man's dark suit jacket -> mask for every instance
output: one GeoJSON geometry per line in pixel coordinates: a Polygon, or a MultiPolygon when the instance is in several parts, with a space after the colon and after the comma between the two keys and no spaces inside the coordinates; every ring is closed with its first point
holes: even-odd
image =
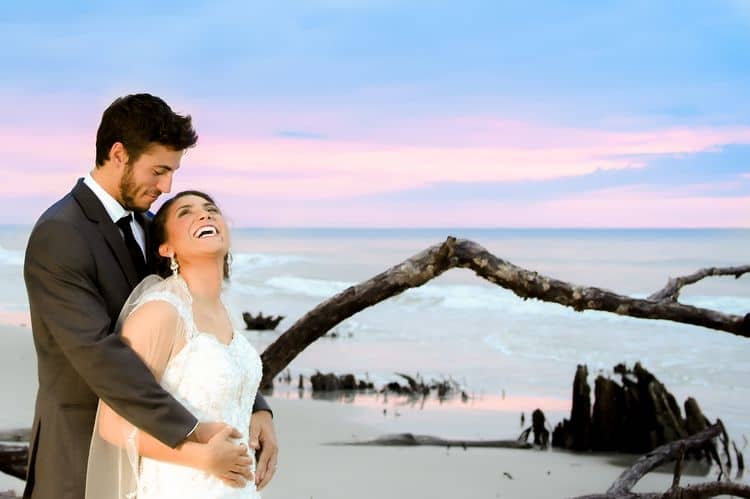
{"type": "MultiPolygon", "coordinates": [[[[197,419],[159,385],[143,362],[113,331],[121,308],[138,281],[137,273],[121,234],[94,193],[80,179],[74,189],[45,212],[32,230],[26,251],[24,274],[29,300],[34,341],[37,353],[39,384],[30,445],[28,475],[24,497],[36,499],[80,499],[84,497],[86,469],[98,398],[102,399],[132,423],[171,447],[177,446],[195,426],[197,419]]],[[[260,394],[255,402],[254,410],[270,410],[260,394]]]]}

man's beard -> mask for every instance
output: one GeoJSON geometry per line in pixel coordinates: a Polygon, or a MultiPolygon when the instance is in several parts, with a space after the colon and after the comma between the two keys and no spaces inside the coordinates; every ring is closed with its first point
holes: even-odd
{"type": "Polygon", "coordinates": [[[133,178],[133,165],[127,164],[119,185],[120,195],[123,203],[123,207],[127,210],[139,212],[145,211],[149,208],[136,205],[136,199],[138,192],[138,188],[133,178]]]}

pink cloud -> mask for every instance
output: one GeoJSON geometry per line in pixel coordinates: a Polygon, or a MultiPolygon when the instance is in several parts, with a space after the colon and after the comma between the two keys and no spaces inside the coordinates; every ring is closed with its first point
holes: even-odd
{"type": "Polygon", "coordinates": [[[364,195],[422,187],[428,184],[443,182],[489,182],[550,179],[588,174],[600,170],[641,167],[646,163],[642,157],[667,154],[688,154],[717,148],[730,143],[750,143],[750,128],[700,129],[671,129],[632,133],[554,129],[540,129],[527,126],[526,142],[532,135],[536,143],[524,146],[496,145],[457,147],[415,146],[357,142],[273,139],[254,139],[242,140],[208,136],[186,159],[190,173],[184,176],[223,191],[273,197],[305,197],[309,199],[331,198],[364,195]],[[559,145],[566,137],[570,137],[570,145],[559,145]],[[556,145],[549,147],[543,146],[547,139],[556,145]]]}
{"type": "MultiPolygon", "coordinates": [[[[187,152],[173,190],[200,187],[238,208],[238,223],[282,225],[462,225],[637,226],[651,219],[655,225],[748,225],[747,218],[731,210],[748,210],[746,198],[703,198],[687,192],[672,191],[666,196],[620,190],[537,204],[482,202],[453,205],[413,203],[358,202],[360,197],[419,188],[433,183],[547,180],[589,174],[599,170],[641,168],[654,156],[690,154],[717,149],[729,144],[750,143],[750,127],[666,127],[635,131],[557,127],[533,123],[482,117],[397,118],[370,128],[354,115],[336,111],[242,110],[212,109],[204,103],[195,107],[194,117],[201,136],[198,147],[187,152]],[[328,136],[330,140],[301,140],[273,136],[275,130],[299,128],[328,136]],[[679,218],[680,207],[691,211],[691,217],[679,218]],[[239,205],[254,207],[244,213],[239,205]]],[[[83,124],[74,104],[63,105],[65,128],[24,123],[12,126],[0,124],[0,197],[8,201],[28,198],[53,200],[68,191],[75,181],[93,166],[95,123],[83,124]]],[[[36,111],[51,114],[44,101],[36,111]]],[[[87,106],[88,114],[100,115],[87,106]]]]}
{"type": "Polygon", "coordinates": [[[620,227],[638,228],[643,227],[750,227],[750,196],[719,197],[686,193],[677,194],[640,187],[628,187],[602,190],[555,200],[535,201],[519,199],[505,200],[462,201],[442,200],[417,201],[407,200],[392,201],[351,199],[343,203],[338,200],[325,199],[314,201],[295,199],[271,201],[253,196],[237,195],[222,196],[221,207],[236,226],[256,226],[413,227],[595,227],[603,228],[620,227]]]}
{"type": "Polygon", "coordinates": [[[486,216],[477,221],[485,226],[584,227],[595,227],[604,228],[613,227],[630,228],[653,227],[693,228],[702,227],[750,227],[750,196],[718,197],[703,195],[676,195],[672,192],[661,192],[635,187],[607,189],[565,199],[552,200],[535,203],[498,203],[488,202],[474,203],[466,210],[475,214],[488,213],[503,213],[500,221],[494,224],[486,216]],[[504,213],[500,209],[509,210],[504,213]]]}

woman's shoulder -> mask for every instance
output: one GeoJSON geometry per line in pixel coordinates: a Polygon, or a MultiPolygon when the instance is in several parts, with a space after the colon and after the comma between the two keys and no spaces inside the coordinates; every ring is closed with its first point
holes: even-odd
{"type": "Polygon", "coordinates": [[[159,307],[163,308],[172,307],[182,314],[190,309],[192,302],[192,298],[183,280],[177,276],[172,276],[164,279],[156,275],[150,275],[143,280],[134,291],[133,294],[138,308],[151,303],[157,303],[151,307],[159,307]]]}
{"type": "Polygon", "coordinates": [[[126,324],[138,323],[144,326],[169,325],[181,320],[186,323],[192,323],[191,305],[192,301],[188,291],[173,276],[165,279],[155,275],[147,277],[135,288],[122,312],[121,319],[126,324]]]}

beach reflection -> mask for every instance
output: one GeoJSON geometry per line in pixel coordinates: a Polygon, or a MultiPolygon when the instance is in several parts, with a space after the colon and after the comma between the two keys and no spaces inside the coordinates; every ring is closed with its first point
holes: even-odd
{"type": "Polygon", "coordinates": [[[273,390],[267,393],[271,398],[295,400],[314,400],[322,402],[344,404],[357,410],[341,411],[354,421],[367,424],[382,433],[398,433],[407,432],[432,435],[448,438],[516,438],[524,428],[531,424],[531,412],[538,407],[547,415],[550,429],[570,413],[570,401],[551,397],[530,395],[474,394],[468,393],[468,398],[462,397],[460,392],[441,398],[434,391],[429,395],[404,395],[391,392],[380,392],[376,390],[343,390],[328,392],[313,392],[309,387],[298,389],[296,383],[277,382],[273,390]]]}
{"type": "Polygon", "coordinates": [[[491,394],[474,394],[465,399],[459,393],[441,398],[434,394],[426,395],[405,395],[392,392],[380,392],[376,390],[340,390],[328,392],[314,392],[309,389],[299,389],[283,384],[277,384],[269,395],[276,398],[318,400],[351,404],[363,407],[377,408],[388,407],[405,407],[422,410],[481,411],[509,412],[518,413],[538,408],[544,411],[560,412],[570,410],[570,401],[551,397],[535,396],[506,396],[491,394]]]}

